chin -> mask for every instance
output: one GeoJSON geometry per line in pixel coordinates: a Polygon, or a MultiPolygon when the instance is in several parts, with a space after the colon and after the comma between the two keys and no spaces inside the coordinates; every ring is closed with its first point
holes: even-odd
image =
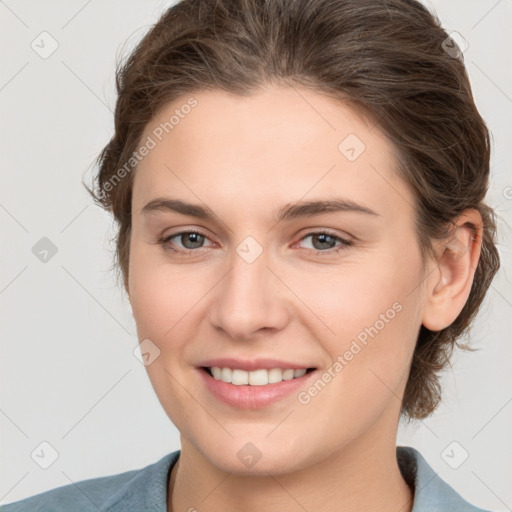
{"type": "Polygon", "coordinates": [[[281,440],[277,439],[273,442],[269,439],[251,442],[248,437],[238,438],[231,439],[225,443],[214,443],[203,446],[198,446],[199,452],[214,466],[220,470],[238,475],[264,476],[273,475],[281,475],[295,472],[315,463],[311,456],[304,452],[304,447],[300,450],[295,447],[293,442],[284,446],[281,440]]]}

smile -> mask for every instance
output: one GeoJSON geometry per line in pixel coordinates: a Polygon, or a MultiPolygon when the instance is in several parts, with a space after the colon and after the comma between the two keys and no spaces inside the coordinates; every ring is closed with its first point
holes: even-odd
{"type": "Polygon", "coordinates": [[[259,409],[267,407],[294,396],[302,389],[306,388],[310,379],[313,379],[318,372],[315,368],[274,368],[266,369],[260,368],[249,370],[216,366],[202,366],[197,369],[207,391],[211,396],[232,407],[239,409],[259,409]]]}
{"type": "Polygon", "coordinates": [[[251,371],[247,371],[240,369],[235,369],[224,367],[210,367],[206,369],[215,380],[239,386],[243,385],[258,386],[263,386],[302,377],[303,375],[312,370],[303,368],[299,369],[283,369],[279,368],[265,369],[258,369],[251,371]]]}

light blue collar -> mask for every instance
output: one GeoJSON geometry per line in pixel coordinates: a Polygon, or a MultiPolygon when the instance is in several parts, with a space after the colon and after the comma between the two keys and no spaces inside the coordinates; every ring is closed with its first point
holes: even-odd
{"type": "MultiPolygon", "coordinates": [[[[414,485],[414,503],[412,512],[487,512],[470,504],[461,497],[455,490],[442,480],[417,450],[411,447],[397,446],[397,458],[401,472],[408,483],[414,485]]],[[[102,511],[107,512],[124,512],[128,510],[136,510],[139,505],[154,512],[167,512],[166,506],[167,498],[167,484],[170,473],[180,454],[179,450],[165,456],[157,462],[135,473],[134,477],[127,482],[109,499],[102,511]]]]}

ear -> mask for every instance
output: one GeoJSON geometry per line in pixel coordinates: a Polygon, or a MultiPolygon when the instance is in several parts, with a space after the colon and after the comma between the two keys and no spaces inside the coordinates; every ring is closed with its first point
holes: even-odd
{"type": "Polygon", "coordinates": [[[481,250],[483,227],[482,217],[476,209],[466,209],[456,218],[454,228],[449,239],[438,242],[438,261],[427,281],[427,295],[422,320],[423,325],[428,329],[434,331],[440,331],[453,323],[463,308],[469,296],[481,250]]]}

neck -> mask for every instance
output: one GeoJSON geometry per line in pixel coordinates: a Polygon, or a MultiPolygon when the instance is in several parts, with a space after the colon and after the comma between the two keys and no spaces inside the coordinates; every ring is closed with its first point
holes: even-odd
{"type": "Polygon", "coordinates": [[[317,464],[291,473],[265,476],[240,475],[223,471],[212,464],[186,440],[182,439],[182,448],[179,462],[172,470],[170,480],[174,485],[173,493],[169,493],[168,512],[183,512],[196,509],[205,512],[222,510],[227,512],[243,510],[249,512],[264,510],[270,512],[286,510],[313,510],[355,512],[364,511],[395,512],[411,512],[413,503],[413,493],[402,477],[396,458],[395,438],[392,443],[369,444],[367,439],[356,442],[332,454],[317,464]]]}

